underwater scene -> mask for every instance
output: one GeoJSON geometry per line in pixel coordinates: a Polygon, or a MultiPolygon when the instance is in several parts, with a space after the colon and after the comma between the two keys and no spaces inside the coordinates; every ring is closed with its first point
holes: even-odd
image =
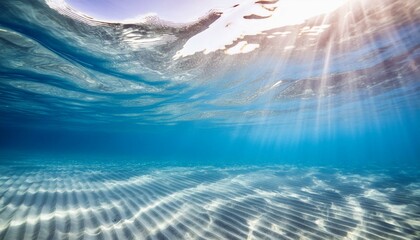
{"type": "Polygon", "coordinates": [[[346,239],[420,239],[420,0],[181,0],[177,1],[115,0],[1,0],[0,8],[0,240],[29,239],[346,239]]]}

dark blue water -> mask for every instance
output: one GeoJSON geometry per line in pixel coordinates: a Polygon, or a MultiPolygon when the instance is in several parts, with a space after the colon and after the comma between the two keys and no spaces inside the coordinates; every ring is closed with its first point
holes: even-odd
{"type": "MultiPolygon", "coordinates": [[[[210,30],[229,12],[211,13],[195,23],[177,24],[153,18],[141,23],[116,23],[102,22],[82,15],[62,1],[33,1],[7,0],[0,3],[0,239],[416,239],[420,237],[420,70],[420,25],[419,2],[414,0],[378,1],[352,0],[324,15],[312,16],[301,23],[265,30],[255,35],[245,35],[220,49],[206,53],[199,51],[187,56],[177,57],[193,38],[210,30]],[[243,41],[259,46],[248,53],[228,54],[243,41]]],[[[248,26],[268,18],[231,17],[232,22],[247,21],[248,26]]],[[[218,36],[210,36],[210,40],[199,47],[219,41],[218,36]]],[[[277,3],[256,3],[267,7],[277,3]]]]}

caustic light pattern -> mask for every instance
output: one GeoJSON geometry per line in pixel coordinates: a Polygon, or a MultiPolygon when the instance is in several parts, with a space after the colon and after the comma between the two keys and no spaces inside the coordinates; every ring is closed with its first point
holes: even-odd
{"type": "Polygon", "coordinates": [[[402,239],[413,239],[420,234],[420,186],[418,172],[408,169],[393,169],[376,171],[354,172],[328,168],[301,168],[281,166],[259,167],[183,167],[161,168],[145,171],[141,165],[126,166],[122,168],[116,165],[90,166],[88,172],[83,164],[70,167],[60,167],[51,165],[41,165],[32,170],[22,168],[19,164],[1,168],[0,187],[0,239],[209,239],[402,239]]]}

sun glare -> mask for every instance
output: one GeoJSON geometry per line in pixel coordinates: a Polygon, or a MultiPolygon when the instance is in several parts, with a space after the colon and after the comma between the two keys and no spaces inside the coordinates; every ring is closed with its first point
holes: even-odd
{"type": "MultiPolygon", "coordinates": [[[[307,19],[320,15],[329,13],[335,10],[345,3],[348,0],[322,0],[318,1],[308,0],[283,0],[281,1],[247,1],[223,11],[221,17],[212,24],[204,31],[192,37],[174,57],[176,59],[194,54],[198,52],[202,52],[206,54],[219,50],[223,50],[229,45],[246,36],[250,36],[257,35],[263,32],[286,26],[301,24],[307,19]]],[[[228,50],[227,53],[245,53],[249,52],[247,47],[247,51],[236,51],[228,50]]]]}

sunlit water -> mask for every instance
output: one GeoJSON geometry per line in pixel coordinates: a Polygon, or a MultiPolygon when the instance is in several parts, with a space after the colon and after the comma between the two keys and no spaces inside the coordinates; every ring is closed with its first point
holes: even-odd
{"type": "Polygon", "coordinates": [[[317,3],[303,0],[297,6],[295,1],[246,1],[226,9],[215,10],[193,23],[171,23],[152,16],[123,23],[104,22],[90,18],[60,0],[8,0],[0,2],[0,239],[415,239],[420,237],[420,89],[419,72],[420,48],[420,3],[416,0],[355,0],[317,3]]]}

